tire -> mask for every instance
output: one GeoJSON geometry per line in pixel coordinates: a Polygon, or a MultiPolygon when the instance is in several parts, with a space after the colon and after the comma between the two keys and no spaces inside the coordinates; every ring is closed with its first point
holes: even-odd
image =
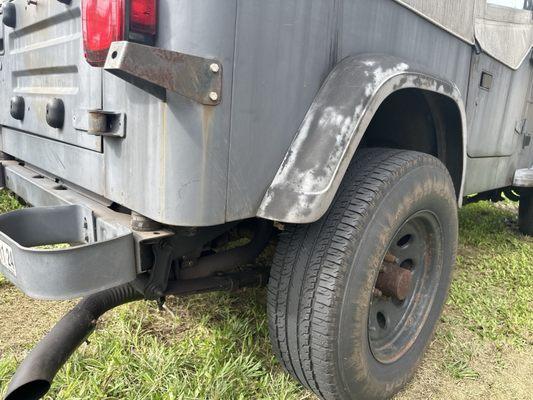
{"type": "MultiPolygon", "coordinates": [[[[268,289],[268,311],[270,336],[274,351],[284,368],[295,378],[323,399],[385,399],[395,394],[411,379],[433,334],[447,296],[457,249],[458,231],[457,206],[454,187],[446,167],[433,156],[411,151],[384,149],[361,149],[351,163],[335,199],[327,214],[319,221],[309,225],[288,226],[281,236],[273,263],[268,289]],[[389,268],[402,276],[407,270],[411,275],[411,293],[425,287],[430,301],[414,301],[412,293],[402,301],[399,292],[384,294],[391,289],[382,283],[382,276],[390,277],[389,268]],[[409,309],[417,325],[406,322],[392,322],[376,331],[375,325],[380,323],[379,312],[374,316],[376,308],[388,303],[409,309]],[[432,254],[418,246],[416,237],[425,238],[425,222],[417,218],[427,218],[428,229],[433,226],[438,234],[427,242],[432,254]],[[412,224],[415,233],[399,252],[414,252],[410,260],[401,260],[390,252],[403,243],[412,224]],[[398,332],[407,338],[387,340],[398,332]]],[[[385,321],[396,321],[396,307],[384,316],[385,321]]]]}
{"type": "Polygon", "coordinates": [[[521,191],[520,195],[519,212],[519,226],[520,232],[524,234],[529,236],[533,236],[533,189],[528,188],[521,191]]]}

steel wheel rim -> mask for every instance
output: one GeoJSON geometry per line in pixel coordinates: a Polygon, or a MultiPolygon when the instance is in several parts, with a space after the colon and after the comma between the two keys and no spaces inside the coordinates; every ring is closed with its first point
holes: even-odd
{"type": "Polygon", "coordinates": [[[370,349],[375,359],[384,364],[393,363],[406,354],[416,341],[428,317],[439,285],[442,268],[443,233],[440,222],[435,214],[429,211],[421,211],[408,218],[395,234],[383,258],[381,270],[376,279],[370,301],[368,321],[368,334],[370,349]]]}

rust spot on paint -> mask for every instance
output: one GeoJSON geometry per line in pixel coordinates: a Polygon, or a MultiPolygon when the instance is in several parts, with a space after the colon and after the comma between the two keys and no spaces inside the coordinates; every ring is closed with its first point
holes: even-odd
{"type": "Polygon", "coordinates": [[[203,209],[205,202],[205,197],[208,192],[208,187],[206,186],[210,180],[207,179],[208,171],[208,161],[211,137],[213,127],[214,111],[214,107],[210,106],[202,106],[201,117],[202,134],[201,173],[200,181],[202,182],[200,197],[200,202],[199,206],[203,209]]]}

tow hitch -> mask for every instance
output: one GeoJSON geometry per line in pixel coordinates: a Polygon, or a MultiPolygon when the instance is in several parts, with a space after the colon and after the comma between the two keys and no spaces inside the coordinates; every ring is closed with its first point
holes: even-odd
{"type": "Polygon", "coordinates": [[[271,224],[264,222],[258,224],[256,235],[248,245],[202,258],[194,268],[184,269],[180,276],[171,277],[173,246],[178,239],[174,231],[163,229],[155,231],[137,231],[130,228],[131,215],[113,211],[100,199],[91,198],[15,161],[1,161],[0,166],[0,184],[23,196],[33,207],[0,215],[0,272],[29,296],[41,299],[69,299],[84,296],[77,306],[67,313],[30,353],[20,366],[9,385],[5,400],[28,400],[39,399],[47,393],[56,374],[72,354],[91,334],[101,316],[112,309],[130,302],[142,300],[155,300],[162,304],[166,296],[183,296],[212,291],[228,291],[267,284],[268,271],[250,269],[226,274],[231,266],[249,262],[261,251],[268,241],[272,229],[271,224]],[[150,249],[154,256],[147,261],[142,249],[150,249]]]}

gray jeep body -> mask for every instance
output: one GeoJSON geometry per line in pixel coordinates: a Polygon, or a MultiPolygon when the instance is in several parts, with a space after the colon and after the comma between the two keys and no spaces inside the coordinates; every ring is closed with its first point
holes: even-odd
{"type": "MultiPolygon", "coordinates": [[[[255,217],[289,223],[308,223],[318,220],[327,210],[354,154],[360,146],[395,147],[435,154],[447,165],[455,184],[459,203],[466,195],[511,187],[516,171],[533,166],[533,148],[528,121],[533,121],[531,46],[533,42],[533,11],[495,5],[496,0],[445,0],[432,2],[417,0],[161,0],[155,49],[197,57],[220,66],[217,100],[211,105],[199,88],[167,83],[170,78],[157,68],[152,48],[118,43],[103,69],[89,66],[83,57],[80,0],[67,4],[54,0],[27,4],[26,0],[12,0],[17,9],[16,27],[2,26],[0,65],[0,149],[10,161],[3,162],[4,185],[34,206],[84,205],[94,212],[97,236],[85,235],[89,243],[126,237],[130,244],[115,248],[128,252],[128,257],[110,257],[107,272],[89,263],[90,273],[74,278],[85,263],[75,249],[64,261],[64,276],[56,265],[49,283],[43,275],[32,285],[4,265],[3,272],[29,294],[43,298],[73,297],[131,280],[135,272],[144,272],[140,244],[175,234],[175,227],[213,227],[255,217]],[[130,219],[109,210],[128,209],[164,226],[149,233],[123,232],[130,219]],[[93,110],[115,116],[117,125],[112,135],[90,134],[93,110]],[[45,112],[52,99],[62,99],[66,113],[61,129],[49,126],[45,112]],[[15,96],[24,97],[24,119],[14,119],[10,112],[10,100],[15,96]],[[77,272],[66,267],[76,259],[81,264],[77,272]],[[122,274],[108,272],[117,267],[122,274]]],[[[18,258],[14,263],[28,264],[28,276],[40,267],[18,258]]],[[[8,247],[25,247],[5,234],[8,247]]],[[[81,231],[88,226],[72,221],[81,231]]],[[[531,185],[531,180],[522,179],[521,186],[531,185]]]]}

